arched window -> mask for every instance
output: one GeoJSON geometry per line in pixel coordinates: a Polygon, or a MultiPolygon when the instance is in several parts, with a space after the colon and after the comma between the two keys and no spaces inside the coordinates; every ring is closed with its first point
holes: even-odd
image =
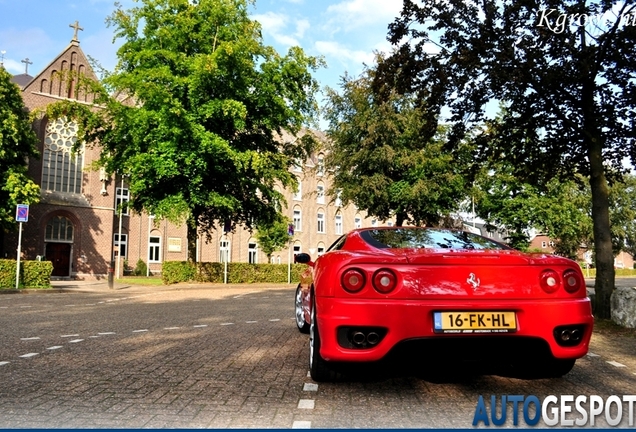
{"type": "Polygon", "coordinates": [[[73,147],[77,140],[77,123],[61,118],[50,122],[47,126],[44,144],[42,178],[42,189],[52,191],[76,194],[81,193],[82,183],[83,157],[83,143],[78,152],[73,152],[73,147]]]}
{"type": "Polygon", "coordinates": [[[317,255],[320,256],[324,254],[325,252],[325,245],[323,242],[319,242],[317,248],[317,255]]]}
{"type": "Polygon", "coordinates": [[[343,234],[343,219],[341,214],[339,212],[335,217],[335,232],[338,236],[339,235],[343,234]]]}
{"type": "Polygon", "coordinates": [[[74,229],[72,222],[67,218],[63,216],[55,216],[48,221],[45,231],[45,241],[54,242],[66,242],[73,243],[74,229]]]}
{"type": "Polygon", "coordinates": [[[319,182],[317,185],[317,201],[315,201],[319,204],[324,204],[325,202],[325,187],[323,183],[319,182]]]}
{"type": "Polygon", "coordinates": [[[318,210],[317,215],[317,233],[325,233],[325,214],[323,209],[322,208],[318,210]]]}
{"type": "Polygon", "coordinates": [[[302,231],[302,217],[301,208],[298,206],[296,206],[293,211],[293,220],[294,230],[299,232],[302,231]]]}

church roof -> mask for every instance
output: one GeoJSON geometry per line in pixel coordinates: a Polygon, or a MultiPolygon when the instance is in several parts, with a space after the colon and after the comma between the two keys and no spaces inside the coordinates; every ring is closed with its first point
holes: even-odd
{"type": "Polygon", "coordinates": [[[15,75],[11,78],[11,82],[15,83],[16,84],[21,88],[23,89],[33,80],[33,76],[30,75],[26,73],[15,75]]]}

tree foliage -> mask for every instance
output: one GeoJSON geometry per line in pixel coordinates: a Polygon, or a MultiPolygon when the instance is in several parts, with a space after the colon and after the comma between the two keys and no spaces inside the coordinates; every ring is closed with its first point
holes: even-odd
{"type": "Polygon", "coordinates": [[[412,95],[401,95],[393,92],[383,100],[374,97],[372,86],[375,74],[375,68],[367,68],[359,78],[353,78],[346,75],[341,79],[341,94],[333,89],[327,89],[326,118],[329,122],[328,135],[330,139],[325,164],[333,169],[333,180],[330,195],[339,195],[344,203],[354,203],[357,207],[382,220],[395,216],[397,225],[407,222],[437,226],[447,216],[458,209],[460,202],[466,197],[464,177],[461,170],[463,164],[455,154],[441,151],[445,139],[443,129],[434,137],[424,137],[422,131],[427,125],[425,115],[415,104],[412,95]]]}
{"type": "Polygon", "coordinates": [[[272,253],[282,249],[289,244],[290,238],[288,234],[288,227],[291,222],[292,221],[288,218],[281,215],[272,223],[259,225],[256,232],[256,237],[259,247],[266,255],[269,263],[272,253]]]}
{"type": "Polygon", "coordinates": [[[312,144],[310,135],[293,142],[280,142],[283,131],[296,135],[314,117],[317,107],[315,96],[318,86],[311,73],[323,63],[320,59],[308,56],[298,47],[292,47],[284,57],[262,42],[260,24],[248,18],[248,0],[141,0],[137,6],[125,11],[120,5],[107,21],[115,30],[115,37],[123,40],[116,70],[102,79],[106,90],[97,101],[103,109],[95,110],[64,104],[50,111],[55,115],[67,114],[73,109],[87,142],[99,143],[102,149],[101,163],[110,171],[127,175],[131,196],[130,207],[138,212],[143,210],[174,221],[190,220],[189,226],[207,232],[226,221],[250,227],[275,220],[282,196],[273,186],[293,187],[297,179],[288,171],[294,159],[306,155],[312,144]]]}
{"type": "Polygon", "coordinates": [[[27,174],[27,160],[38,156],[36,146],[37,138],[32,128],[32,123],[26,110],[19,87],[12,83],[10,74],[0,67],[0,230],[7,231],[16,227],[15,218],[17,204],[29,204],[38,203],[40,196],[40,188],[27,174]]]}
{"type": "Polygon", "coordinates": [[[636,3],[632,0],[623,1],[541,0],[524,1],[508,0],[434,0],[423,2],[405,0],[401,15],[390,25],[389,38],[398,48],[387,64],[376,87],[396,87],[402,91],[417,91],[423,106],[431,113],[439,113],[444,105],[450,107],[454,125],[451,142],[458,142],[470,127],[468,120],[479,122],[484,119],[486,102],[493,100],[504,101],[509,111],[483,137],[479,153],[497,156],[510,162],[519,178],[540,186],[555,176],[572,179],[577,173],[588,178],[591,186],[593,229],[597,266],[595,311],[601,317],[610,317],[610,294],[614,288],[613,260],[610,228],[608,179],[621,178],[623,158],[629,157],[636,163],[635,128],[636,26],[632,25],[636,3]],[[430,54],[433,44],[437,52],[430,54]]]}

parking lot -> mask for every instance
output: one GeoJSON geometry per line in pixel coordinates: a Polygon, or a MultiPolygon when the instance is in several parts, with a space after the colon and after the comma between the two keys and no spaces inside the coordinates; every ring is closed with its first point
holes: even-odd
{"type": "MultiPolygon", "coordinates": [[[[633,333],[604,326],[594,335],[589,356],[578,361],[573,371],[562,379],[524,380],[494,375],[440,376],[433,371],[374,370],[339,383],[314,383],[308,376],[308,337],[298,332],[294,323],[293,286],[241,286],[123,287],[109,291],[103,284],[53,293],[0,295],[0,423],[0,428],[200,428],[471,428],[479,396],[502,395],[598,395],[602,396],[634,394],[636,386],[636,340],[633,333]]],[[[607,426],[600,420],[595,426],[607,426]]],[[[620,426],[627,427],[627,417],[620,426]]]]}

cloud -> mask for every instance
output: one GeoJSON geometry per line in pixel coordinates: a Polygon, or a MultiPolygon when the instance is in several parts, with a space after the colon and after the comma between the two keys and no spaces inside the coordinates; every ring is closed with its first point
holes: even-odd
{"type": "Polygon", "coordinates": [[[271,12],[266,12],[268,13],[255,15],[251,17],[260,23],[264,33],[270,36],[279,44],[285,46],[300,46],[299,39],[303,38],[306,32],[310,27],[310,22],[305,19],[301,19],[295,20],[284,14],[271,12]],[[292,30],[287,30],[291,28],[292,30]]]}
{"type": "Polygon", "coordinates": [[[352,50],[335,41],[316,41],[315,46],[316,50],[322,55],[336,59],[343,63],[348,64],[354,63],[361,67],[363,63],[368,65],[372,64],[374,60],[374,56],[373,52],[361,50],[352,50]]]}
{"type": "Polygon", "coordinates": [[[387,0],[345,0],[343,2],[331,5],[327,9],[327,14],[332,16],[330,23],[344,25],[345,30],[356,28],[372,24],[385,23],[387,24],[393,21],[400,13],[402,9],[402,2],[387,0]]]}

